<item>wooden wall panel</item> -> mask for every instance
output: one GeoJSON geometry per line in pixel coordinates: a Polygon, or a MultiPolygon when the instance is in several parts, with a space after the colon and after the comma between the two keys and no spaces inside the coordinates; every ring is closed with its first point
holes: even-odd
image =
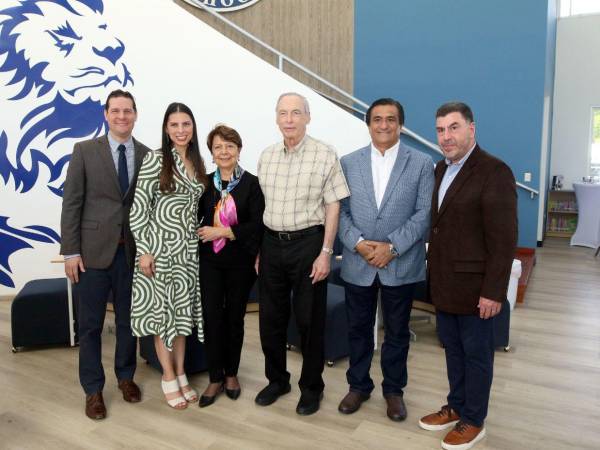
{"type": "MultiPolygon", "coordinates": [[[[254,5],[242,10],[224,13],[224,16],[263,41],[349,93],[353,92],[354,0],[262,0],[254,5]]],[[[217,19],[182,0],[173,0],[178,4],[223,34],[274,65],[278,65],[276,57],[217,19]]],[[[284,64],[284,71],[304,83],[320,91],[338,98],[342,98],[321,83],[308,76],[289,64],[284,64]]]]}

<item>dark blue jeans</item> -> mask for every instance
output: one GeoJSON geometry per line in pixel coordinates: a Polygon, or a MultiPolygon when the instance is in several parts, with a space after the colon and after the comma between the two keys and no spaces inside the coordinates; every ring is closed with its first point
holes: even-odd
{"type": "Polygon", "coordinates": [[[345,283],[345,296],[349,329],[350,365],[346,375],[351,391],[370,394],[375,387],[369,373],[374,350],[374,328],[377,304],[377,296],[380,291],[385,334],[381,352],[381,365],[383,376],[382,388],[384,396],[389,395],[403,395],[403,389],[407,383],[407,360],[410,339],[409,322],[415,284],[410,284],[399,286],[386,286],[381,284],[377,275],[374,282],[370,287],[359,286],[349,283],[345,283]]]}
{"type": "Polygon", "coordinates": [[[101,339],[109,293],[113,291],[113,303],[115,314],[116,336],[116,343],[114,369],[118,380],[132,380],[136,367],[136,339],[131,332],[130,317],[132,282],[133,271],[127,264],[124,247],[119,245],[112,263],[107,269],[87,269],[79,274],[79,283],[74,285],[74,292],[79,298],[78,318],[79,326],[79,372],[80,382],[86,394],[90,395],[103,390],[105,378],[102,362],[101,339]]]}
{"type": "Polygon", "coordinates": [[[438,310],[436,314],[438,336],[445,350],[448,377],[450,390],[447,399],[448,405],[458,413],[462,420],[478,427],[482,426],[487,415],[489,399],[493,375],[494,345],[494,318],[485,320],[476,315],[460,315],[444,313],[438,310]]]}

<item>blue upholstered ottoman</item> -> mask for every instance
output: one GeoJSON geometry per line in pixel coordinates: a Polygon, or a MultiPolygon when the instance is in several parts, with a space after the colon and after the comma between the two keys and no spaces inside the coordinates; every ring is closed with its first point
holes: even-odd
{"type": "MultiPolygon", "coordinates": [[[[186,373],[191,374],[204,371],[208,368],[205,359],[204,345],[198,341],[196,328],[194,328],[191,335],[186,337],[186,343],[184,367],[186,373]]],[[[140,356],[150,365],[154,368],[162,372],[162,369],[155,350],[153,336],[146,336],[139,339],[140,347],[140,356]]]]}
{"type": "MultiPolygon", "coordinates": [[[[328,283],[327,304],[325,336],[325,359],[328,366],[333,366],[334,362],[349,355],[348,332],[348,325],[346,312],[344,288],[336,284],[328,283]]],[[[292,309],[290,316],[290,321],[288,326],[287,337],[288,346],[300,347],[300,339],[292,309]]]]}
{"type": "MultiPolygon", "coordinates": [[[[68,310],[67,278],[57,278],[55,279],[41,279],[27,282],[14,299],[11,306],[11,323],[13,352],[23,347],[29,347],[45,345],[70,344],[70,334],[68,310]]],[[[74,307],[76,311],[77,302],[74,297],[74,307]]],[[[74,314],[75,319],[78,314],[74,314]]]]}

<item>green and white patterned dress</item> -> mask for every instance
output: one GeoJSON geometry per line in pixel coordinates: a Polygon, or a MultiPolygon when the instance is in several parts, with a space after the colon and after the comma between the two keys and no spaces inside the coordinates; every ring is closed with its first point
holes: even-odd
{"type": "MultiPolygon", "coordinates": [[[[204,185],[185,176],[175,176],[175,192],[164,193],[159,190],[159,175],[162,163],[162,153],[158,150],[147,154],[140,169],[133,203],[130,214],[130,225],[137,247],[136,267],[134,271],[131,313],[131,328],[135,336],[159,335],[168,350],[172,349],[173,339],[177,336],[190,335],[194,326],[198,326],[198,339],[203,342],[202,311],[200,295],[197,224],[197,210],[199,199],[204,191],[204,185]],[[153,254],[155,261],[156,275],[151,278],[144,275],[139,268],[139,257],[144,254],[153,254]]],[[[186,173],[184,165],[177,152],[172,149],[176,169],[180,175],[186,173]]]]}

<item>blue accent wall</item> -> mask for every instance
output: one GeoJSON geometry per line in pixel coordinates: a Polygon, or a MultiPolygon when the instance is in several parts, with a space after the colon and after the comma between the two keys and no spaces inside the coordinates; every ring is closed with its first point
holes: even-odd
{"type": "MultiPolygon", "coordinates": [[[[518,181],[523,182],[523,172],[532,172],[532,182],[526,184],[539,190],[544,95],[553,84],[553,74],[556,14],[555,7],[548,4],[555,0],[513,0],[493,1],[471,0],[355,0],[354,85],[354,96],[368,103],[380,97],[394,97],[404,105],[408,128],[435,143],[434,116],[436,108],[446,101],[457,100],[466,102],[474,111],[478,141],[483,148],[504,160],[512,169],[518,181]]],[[[536,247],[539,197],[532,199],[526,191],[519,189],[519,247],[536,247]]],[[[437,160],[441,155],[420,146],[437,160]]]]}

